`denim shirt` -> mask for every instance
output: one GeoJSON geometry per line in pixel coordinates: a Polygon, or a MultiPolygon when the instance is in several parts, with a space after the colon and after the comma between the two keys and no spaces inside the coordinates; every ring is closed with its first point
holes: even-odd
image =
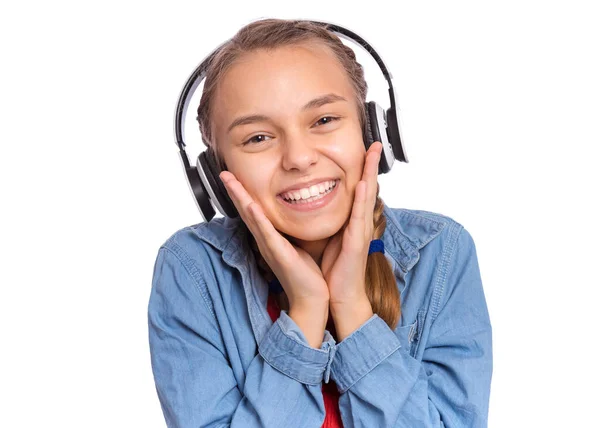
{"type": "Polygon", "coordinates": [[[169,427],[299,427],[318,428],[326,417],[321,383],[334,380],[340,393],[339,407],[344,427],[486,427],[492,372],[492,331],[473,239],[463,226],[449,217],[428,211],[391,208],[383,205],[387,223],[383,237],[385,255],[391,264],[401,296],[401,317],[394,331],[376,313],[338,344],[326,329],[320,349],[311,347],[301,330],[284,309],[273,323],[267,311],[268,285],[260,273],[247,239],[248,230],[240,219],[218,218],[178,230],[160,247],[154,267],[148,310],[149,341],[154,379],[163,414],[169,427]]]}

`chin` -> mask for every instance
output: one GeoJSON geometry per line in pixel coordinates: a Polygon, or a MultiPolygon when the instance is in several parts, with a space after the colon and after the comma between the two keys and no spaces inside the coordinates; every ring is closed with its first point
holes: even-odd
{"type": "Polygon", "coordinates": [[[336,222],[325,222],[317,218],[312,222],[307,222],[307,224],[295,226],[296,227],[288,227],[281,232],[290,238],[294,238],[298,240],[310,242],[311,241],[317,241],[329,238],[337,233],[344,224],[343,218],[336,222]]]}

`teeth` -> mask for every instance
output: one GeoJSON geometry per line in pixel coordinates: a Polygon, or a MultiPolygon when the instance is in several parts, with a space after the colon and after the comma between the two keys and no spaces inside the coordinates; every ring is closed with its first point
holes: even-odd
{"type": "Polygon", "coordinates": [[[319,187],[317,185],[313,185],[309,187],[310,196],[315,196],[319,195],[320,191],[319,192],[319,187]]]}
{"type": "Polygon", "coordinates": [[[309,189],[305,188],[304,188],[300,190],[300,192],[302,199],[307,199],[311,196],[310,193],[309,189]]]}
{"type": "Polygon", "coordinates": [[[311,198],[319,195],[330,190],[335,183],[335,180],[331,180],[322,183],[298,190],[293,191],[284,193],[281,195],[284,199],[291,200],[303,200],[311,198]]]}

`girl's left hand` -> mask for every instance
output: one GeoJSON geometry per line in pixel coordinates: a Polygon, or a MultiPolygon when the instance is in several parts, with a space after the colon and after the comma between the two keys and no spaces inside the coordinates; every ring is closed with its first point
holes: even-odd
{"type": "Polygon", "coordinates": [[[373,212],[376,200],[378,167],[382,149],[382,142],[374,142],[367,152],[361,181],[356,185],[353,205],[351,215],[339,232],[330,238],[324,251],[321,263],[321,270],[329,289],[330,299],[330,306],[351,304],[359,299],[367,298],[365,287],[365,277],[368,252],[373,232],[373,212]]]}

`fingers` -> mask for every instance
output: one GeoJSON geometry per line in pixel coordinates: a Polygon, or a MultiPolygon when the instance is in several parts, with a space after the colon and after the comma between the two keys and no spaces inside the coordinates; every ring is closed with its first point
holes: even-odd
{"type": "Polygon", "coordinates": [[[281,245],[287,242],[274,227],[264,213],[260,204],[256,203],[248,193],[240,182],[236,179],[234,175],[228,171],[224,171],[219,175],[222,180],[231,199],[246,224],[255,238],[260,249],[264,256],[270,257],[271,252],[282,251],[281,245]]]}
{"type": "Polygon", "coordinates": [[[366,202],[373,210],[375,204],[377,191],[377,181],[380,157],[381,159],[382,146],[381,142],[377,141],[370,146],[366,156],[365,165],[362,178],[367,184],[367,189],[366,202]]]}
{"type": "Polygon", "coordinates": [[[287,242],[274,227],[270,220],[266,216],[260,205],[256,203],[252,203],[250,208],[254,223],[255,223],[257,232],[252,232],[254,233],[260,248],[268,249],[270,251],[278,251],[282,254],[284,254],[282,250],[281,245],[287,242]]]}
{"type": "Polygon", "coordinates": [[[228,193],[238,212],[246,224],[250,227],[254,224],[253,217],[249,209],[250,205],[254,202],[243,186],[230,171],[222,171],[219,175],[225,186],[228,193]]]}
{"type": "Polygon", "coordinates": [[[381,157],[382,147],[382,143],[376,140],[369,148],[366,154],[365,166],[364,167],[362,179],[365,183],[365,195],[363,203],[365,212],[364,219],[364,227],[363,232],[365,239],[369,241],[372,239],[373,223],[373,212],[377,196],[377,181],[379,166],[379,162],[381,157]]]}
{"type": "Polygon", "coordinates": [[[350,244],[353,250],[360,252],[364,249],[365,243],[365,234],[367,223],[366,217],[367,217],[366,197],[367,183],[362,180],[356,185],[355,191],[355,195],[351,214],[348,226],[348,230],[350,235],[350,244]]]}

